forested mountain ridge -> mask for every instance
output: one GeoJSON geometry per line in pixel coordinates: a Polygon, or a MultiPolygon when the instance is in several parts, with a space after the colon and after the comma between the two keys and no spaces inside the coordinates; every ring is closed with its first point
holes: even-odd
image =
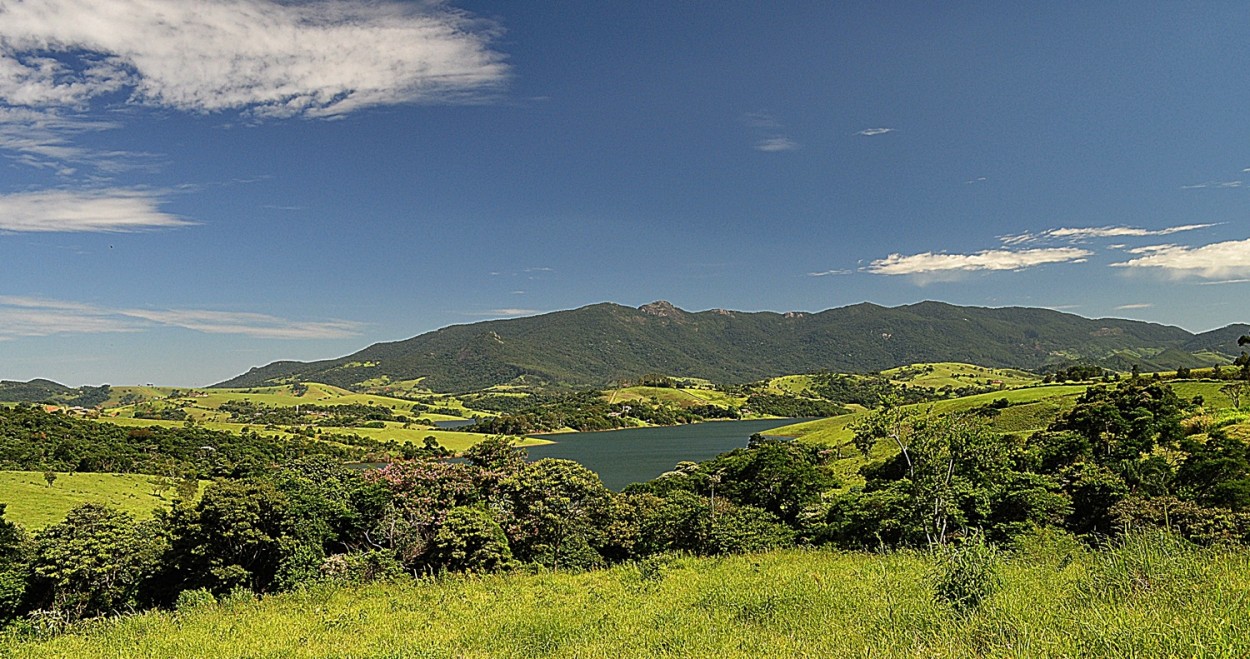
{"type": "Polygon", "coordinates": [[[653,372],[725,382],[745,382],[783,374],[825,370],[857,372],[878,370],[915,362],[957,361],[991,366],[1035,369],[1082,360],[1123,369],[1137,364],[1143,371],[1208,365],[1236,355],[1236,337],[1249,327],[1238,325],[1197,335],[1176,327],[1122,319],[1091,319],[1047,309],[962,307],[936,301],[889,308],[865,303],[813,313],[738,312],[719,309],[690,313],[661,300],[636,309],[608,302],[528,317],[451,326],[397,342],[378,343],[342,358],[311,362],[275,362],[214,386],[228,387],[257,386],[293,378],[350,387],[381,377],[394,381],[424,378],[421,384],[437,391],[478,389],[509,382],[521,377],[577,386],[600,385],[653,372]]]}

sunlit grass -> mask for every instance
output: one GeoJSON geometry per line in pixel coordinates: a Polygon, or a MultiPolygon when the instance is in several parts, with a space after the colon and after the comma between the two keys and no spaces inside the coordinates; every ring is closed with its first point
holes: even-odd
{"type": "Polygon", "coordinates": [[[1112,552],[1091,552],[1065,544],[1039,547],[1006,560],[1001,569],[1004,584],[978,608],[962,616],[933,597],[933,560],[926,552],[902,552],[883,555],[794,550],[717,559],[679,558],[641,568],[632,564],[585,574],[549,573],[457,578],[353,587],[324,587],[260,600],[241,598],[176,613],[153,613],[89,627],[80,632],[44,641],[8,639],[8,650],[22,657],[262,657],[789,657],[898,656],[902,657],[1047,656],[1244,656],[1250,653],[1250,563],[1245,552],[1219,552],[1148,539],[1112,552]]]}
{"type": "Polygon", "coordinates": [[[19,523],[31,531],[62,520],[69,511],[84,503],[102,504],[130,513],[138,518],[150,517],[155,509],[170,507],[174,492],[170,490],[161,491],[153,482],[155,477],[141,474],[75,473],[58,472],[52,485],[48,485],[42,472],[0,471],[0,503],[7,504],[5,519],[19,523]]]}

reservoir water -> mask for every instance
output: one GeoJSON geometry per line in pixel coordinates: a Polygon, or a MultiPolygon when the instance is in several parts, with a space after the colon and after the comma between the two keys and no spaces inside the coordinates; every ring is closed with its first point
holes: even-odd
{"type": "Polygon", "coordinates": [[[557,443],[526,448],[531,459],[558,458],[574,460],[599,474],[606,487],[618,491],[630,483],[649,480],[673,468],[680,461],[704,461],[731,450],[746,446],[751,435],[798,422],[795,418],[770,420],[718,421],[678,426],[637,428],[599,432],[533,435],[557,443]]]}

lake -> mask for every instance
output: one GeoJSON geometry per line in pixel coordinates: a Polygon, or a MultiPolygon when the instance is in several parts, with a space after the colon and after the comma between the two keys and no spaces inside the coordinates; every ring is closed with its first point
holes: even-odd
{"type": "Polygon", "coordinates": [[[745,447],[751,435],[801,421],[794,419],[774,419],[770,420],[718,421],[677,426],[638,428],[599,432],[532,435],[557,443],[526,448],[531,459],[558,458],[574,460],[598,473],[606,486],[618,491],[630,483],[649,480],[674,468],[679,461],[704,461],[736,448],[745,447]]]}

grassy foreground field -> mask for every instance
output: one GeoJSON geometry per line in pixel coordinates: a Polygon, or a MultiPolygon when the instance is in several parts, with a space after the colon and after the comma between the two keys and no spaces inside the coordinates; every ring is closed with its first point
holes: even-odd
{"type": "Polygon", "coordinates": [[[150,517],[156,508],[169,508],[171,492],[167,492],[165,498],[158,496],[152,483],[153,476],[138,474],[84,473],[59,473],[51,487],[45,482],[42,472],[0,471],[0,503],[7,504],[5,519],[19,523],[29,530],[36,530],[53,523],[61,521],[70,510],[84,503],[95,503],[112,507],[130,513],[140,519],[150,517]]]}
{"type": "Polygon", "coordinates": [[[926,553],[861,554],[795,550],[717,559],[684,558],[581,574],[503,575],[350,587],[324,587],[260,600],[242,597],[172,613],[153,613],[101,623],[50,640],[0,636],[0,655],[30,657],[738,657],[1200,656],[1234,657],[1250,655],[1250,553],[1187,548],[1168,538],[1138,538],[1114,551],[1089,552],[1059,537],[1013,557],[1001,565],[1002,587],[974,611],[960,615],[933,596],[934,559],[926,553]]]}

